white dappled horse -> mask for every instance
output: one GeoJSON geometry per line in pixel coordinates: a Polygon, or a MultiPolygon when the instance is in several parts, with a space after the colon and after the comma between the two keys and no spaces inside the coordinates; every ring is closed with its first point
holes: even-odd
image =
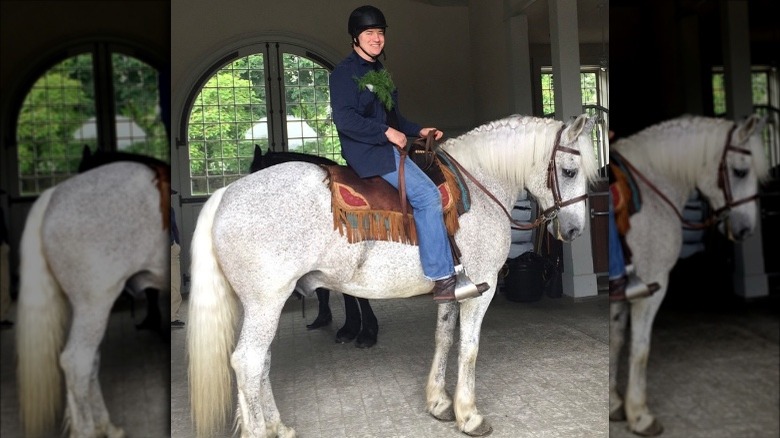
{"type": "MultiPolygon", "coordinates": [[[[423,276],[417,247],[393,242],[363,242],[351,244],[334,229],[330,194],[324,169],[310,163],[283,163],[251,174],[212,194],[199,215],[192,243],[192,271],[188,332],[189,379],[192,414],[198,436],[211,436],[225,425],[232,402],[232,366],[237,379],[239,424],[243,437],[294,436],[294,430],[283,424],[274,400],[269,379],[270,350],[283,306],[299,282],[305,291],[322,287],[369,299],[412,297],[430,292],[434,284],[423,276]],[[235,339],[240,303],[243,307],[243,323],[237,345],[235,339]]],[[[510,209],[523,187],[529,191],[553,219],[547,229],[563,240],[575,239],[585,227],[588,216],[585,200],[589,181],[596,176],[596,162],[590,134],[594,121],[583,114],[565,125],[555,120],[515,116],[492,122],[443,143],[441,148],[452,156],[497,198],[499,206],[469,180],[471,210],[460,217],[460,228],[455,237],[465,269],[475,283],[487,282],[492,287],[480,297],[458,303],[438,304],[436,350],[427,385],[427,410],[440,420],[456,420],[459,430],[476,435],[488,434],[493,428],[475,407],[475,368],[481,322],[495,291],[498,273],[505,261],[510,247],[510,221],[503,209],[510,209]],[[459,376],[454,398],[445,392],[445,369],[458,317],[460,321],[459,376]]]]}
{"type": "MultiPolygon", "coordinates": [[[[65,425],[72,437],[124,437],[124,431],[111,423],[101,392],[98,376],[100,354],[98,348],[104,335],[112,306],[126,285],[138,291],[148,288],[169,289],[168,231],[164,224],[157,173],[142,163],[118,162],[105,165],[75,176],[43,192],[33,205],[27,218],[21,242],[20,289],[18,300],[17,350],[18,358],[17,370],[22,424],[27,436],[38,437],[51,432],[62,410],[62,378],[64,373],[66,406],[65,425]]],[[[163,193],[169,197],[167,186],[163,193]]]]}
{"type": "Polygon", "coordinates": [[[768,166],[760,135],[763,122],[758,116],[751,116],[738,123],[723,119],[694,116],[682,116],[650,127],[636,134],[613,143],[610,148],[611,154],[618,153],[636,169],[635,177],[642,199],[641,209],[630,217],[630,227],[626,239],[637,274],[646,283],[657,282],[662,287],[652,296],[627,302],[611,303],[610,328],[610,419],[617,422],[627,419],[630,430],[641,435],[658,435],[663,429],[661,425],[646,405],[646,372],[653,321],[667,291],[669,274],[677,261],[682,243],[683,223],[680,214],[691,193],[697,189],[709,202],[716,215],[719,230],[735,241],[742,240],[752,233],[758,219],[758,208],[755,200],[759,181],[768,176],[768,166]],[[629,316],[631,320],[628,383],[624,401],[617,389],[617,377],[620,351],[623,345],[629,316]]]}

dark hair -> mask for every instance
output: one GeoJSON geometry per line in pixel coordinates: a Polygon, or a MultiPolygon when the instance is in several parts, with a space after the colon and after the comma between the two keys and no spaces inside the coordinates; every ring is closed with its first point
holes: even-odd
{"type": "Polygon", "coordinates": [[[370,28],[379,28],[383,29],[388,28],[384,15],[377,7],[366,5],[357,8],[351,13],[348,22],[348,32],[352,38],[356,38],[363,31],[370,28]]]}

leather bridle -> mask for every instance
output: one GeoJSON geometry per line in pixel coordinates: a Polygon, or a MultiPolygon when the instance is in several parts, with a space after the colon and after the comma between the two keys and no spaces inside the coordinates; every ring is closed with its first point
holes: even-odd
{"type": "Polygon", "coordinates": [[[565,207],[581,201],[585,201],[588,197],[587,193],[564,201],[561,197],[557,174],[556,155],[558,152],[569,153],[576,155],[580,155],[579,151],[575,149],[563,146],[560,144],[562,132],[566,128],[563,124],[556,134],[555,143],[547,169],[547,186],[552,192],[554,201],[552,206],[545,210],[531,223],[527,223],[515,220],[501,202],[457,161],[450,154],[443,150],[438,150],[443,154],[467,177],[492,200],[501,207],[508,218],[514,229],[526,230],[535,228],[543,224],[556,218],[560,210],[565,207]]]}
{"type": "Polygon", "coordinates": [[[732,137],[736,128],[736,124],[730,128],[728,133],[718,169],[718,186],[723,192],[725,201],[724,206],[714,211],[713,214],[702,223],[693,223],[686,220],[671,200],[667,197],[635,167],[619,153],[615,151],[610,151],[610,153],[620,157],[621,162],[625,164],[633,174],[638,177],[665,202],[671,207],[685,227],[693,229],[701,229],[710,227],[713,224],[721,221],[727,218],[732,208],[757,199],[759,195],[757,194],[737,200],[735,200],[731,191],[729,174],[727,163],[727,156],[728,152],[733,152],[748,155],[752,155],[751,151],[732,144],[732,137]]]}

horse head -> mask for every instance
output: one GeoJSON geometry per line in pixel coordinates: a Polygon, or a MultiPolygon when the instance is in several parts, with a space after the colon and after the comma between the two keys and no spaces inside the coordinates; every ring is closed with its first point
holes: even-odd
{"type": "Polygon", "coordinates": [[[536,199],[542,209],[542,213],[548,221],[547,230],[560,240],[570,241],[578,237],[586,226],[588,215],[586,200],[589,182],[596,177],[596,166],[591,137],[591,132],[595,123],[595,117],[590,117],[585,113],[559,127],[553,144],[549,148],[548,160],[537,162],[526,183],[526,188],[536,199]]]}
{"type": "Polygon", "coordinates": [[[760,134],[765,123],[764,119],[756,115],[752,115],[731,127],[720,156],[713,157],[713,160],[719,160],[717,164],[717,172],[701,172],[696,186],[709,201],[719,219],[718,229],[731,240],[740,241],[751,235],[756,225],[758,214],[758,206],[754,201],[758,195],[759,181],[767,177],[768,168],[760,134]]]}

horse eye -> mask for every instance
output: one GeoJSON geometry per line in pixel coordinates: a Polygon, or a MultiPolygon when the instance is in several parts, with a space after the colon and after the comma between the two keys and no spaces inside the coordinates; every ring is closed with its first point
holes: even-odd
{"type": "Polygon", "coordinates": [[[733,168],[735,169],[732,169],[734,176],[738,178],[744,178],[746,177],[748,173],[748,169],[739,169],[733,168]]]}
{"type": "Polygon", "coordinates": [[[562,174],[568,178],[573,178],[576,176],[577,172],[577,170],[575,169],[564,169],[566,168],[562,169],[562,174]]]}

